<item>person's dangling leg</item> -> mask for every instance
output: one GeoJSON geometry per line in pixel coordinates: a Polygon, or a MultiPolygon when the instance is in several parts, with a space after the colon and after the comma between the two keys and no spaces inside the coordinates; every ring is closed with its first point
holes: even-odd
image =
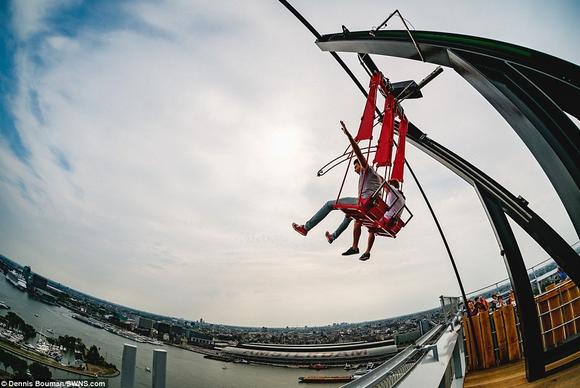
{"type": "Polygon", "coordinates": [[[353,229],[353,242],[351,247],[346,251],[341,254],[345,256],[359,253],[358,243],[359,243],[361,232],[362,226],[362,222],[356,220],[353,229]]]}
{"type": "MultiPolygon", "coordinates": [[[[309,230],[313,228],[321,221],[333,210],[335,210],[334,206],[337,201],[331,200],[325,203],[312,218],[307,221],[304,225],[299,225],[295,223],[292,224],[293,228],[299,233],[306,236],[309,230]]],[[[348,197],[338,199],[339,204],[354,204],[358,203],[358,198],[348,197]]]]}
{"type": "Polygon", "coordinates": [[[367,248],[364,254],[359,258],[361,261],[365,261],[369,259],[370,259],[370,252],[373,246],[375,239],[375,234],[370,232],[369,233],[367,243],[367,248]]]}
{"type": "Polygon", "coordinates": [[[325,234],[326,237],[328,242],[331,243],[339,237],[348,227],[352,220],[352,218],[345,216],[343,220],[336,230],[332,234],[327,231],[325,234]]]}

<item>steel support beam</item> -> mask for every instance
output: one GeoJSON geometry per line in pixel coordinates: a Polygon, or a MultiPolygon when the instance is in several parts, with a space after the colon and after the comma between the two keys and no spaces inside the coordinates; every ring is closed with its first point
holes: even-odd
{"type": "Polygon", "coordinates": [[[541,338],[541,334],[536,305],[525,264],[514,235],[503,209],[480,187],[476,184],[475,188],[494,230],[511,282],[517,301],[517,307],[520,320],[520,332],[522,336],[526,367],[526,376],[529,382],[544,377],[545,373],[544,355],[541,338]]]}
{"type": "Polygon", "coordinates": [[[412,144],[441,163],[470,184],[483,192],[502,208],[502,210],[539,244],[564,270],[576,284],[580,284],[580,259],[578,255],[570,245],[552,228],[528,206],[527,202],[514,195],[497,182],[467,161],[440,144],[430,138],[413,124],[409,123],[407,138],[412,144]]]}

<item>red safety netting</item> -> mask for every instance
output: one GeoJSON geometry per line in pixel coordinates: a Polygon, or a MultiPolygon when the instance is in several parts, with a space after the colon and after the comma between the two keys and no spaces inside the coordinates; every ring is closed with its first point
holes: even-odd
{"type": "Polygon", "coordinates": [[[408,127],[408,119],[403,114],[400,120],[399,129],[399,136],[397,145],[397,149],[391,175],[391,178],[400,182],[403,182],[403,177],[405,157],[405,148],[406,138],[408,127]]]}
{"type": "Polygon", "coordinates": [[[394,111],[395,103],[394,96],[388,92],[385,101],[383,122],[376,152],[374,162],[378,167],[387,166],[391,166],[392,162],[393,135],[394,131],[394,111]]]}
{"type": "Polygon", "coordinates": [[[382,81],[382,77],[381,73],[375,73],[371,78],[369,88],[369,92],[367,100],[361,121],[360,128],[354,140],[358,142],[362,140],[372,139],[372,132],[374,120],[374,114],[376,102],[377,89],[379,85],[382,81]]]}

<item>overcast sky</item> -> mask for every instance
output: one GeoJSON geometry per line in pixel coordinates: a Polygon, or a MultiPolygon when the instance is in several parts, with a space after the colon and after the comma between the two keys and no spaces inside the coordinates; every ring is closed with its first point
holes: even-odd
{"type": "MultiPolygon", "coordinates": [[[[327,200],[335,197],[342,178],[343,168],[317,179],[316,170],[345,149],[347,143],[338,126],[342,119],[355,133],[365,101],[331,56],[318,49],[311,34],[277,1],[133,1],[25,0],[1,3],[0,90],[0,253],[54,280],[100,298],[144,310],[188,319],[239,325],[294,326],[361,321],[395,316],[437,306],[439,296],[460,294],[448,257],[429,213],[408,173],[404,189],[415,218],[396,239],[378,238],[369,262],[339,256],[350,244],[350,230],[330,246],[323,235],[338,224],[343,216],[335,211],[305,238],[291,230],[291,221],[303,223],[327,200]]],[[[354,30],[371,29],[397,7],[415,28],[482,36],[530,47],[578,64],[579,8],[576,2],[504,1],[295,1],[291,2],[322,33],[338,32],[343,24],[354,30]]],[[[571,244],[579,239],[545,174],[507,123],[470,85],[449,68],[444,73],[423,90],[424,98],[403,103],[410,120],[431,137],[475,164],[517,195],[521,193],[535,210],[571,244]]],[[[448,238],[467,290],[472,290],[508,277],[493,233],[473,189],[444,167],[409,145],[407,157],[428,194],[448,238]]],[[[407,60],[374,57],[378,65],[391,80],[422,79],[436,66],[407,60]]],[[[515,227],[528,266],[542,261],[547,255],[515,227]]],[[[368,81],[352,53],[342,55],[365,85],[368,81]]],[[[346,183],[346,194],[356,194],[354,175],[346,183]]],[[[396,20],[388,28],[402,28],[396,20]]]]}

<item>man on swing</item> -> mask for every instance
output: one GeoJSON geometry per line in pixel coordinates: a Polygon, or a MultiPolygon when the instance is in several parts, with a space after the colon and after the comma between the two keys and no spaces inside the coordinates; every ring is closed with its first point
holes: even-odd
{"type": "MultiPolygon", "coordinates": [[[[384,180],[368,163],[357,143],[347,129],[344,123],[341,120],[341,128],[347,137],[352,147],[357,159],[353,163],[355,172],[359,175],[358,191],[360,199],[363,203],[367,200],[378,190],[384,180]]],[[[349,204],[354,205],[359,203],[359,198],[353,197],[344,197],[337,200],[330,200],[326,202],[316,214],[303,225],[292,224],[294,230],[304,236],[321,221],[333,210],[335,210],[335,204],[349,204]]],[[[359,254],[358,243],[361,232],[361,224],[356,222],[353,232],[353,247],[349,248],[343,255],[359,254]]],[[[346,216],[337,231],[336,237],[346,229],[352,220],[346,216]]],[[[370,247],[359,259],[364,261],[370,259],[370,247]]],[[[369,233],[369,242],[371,246],[374,241],[374,234],[369,233]]]]}

